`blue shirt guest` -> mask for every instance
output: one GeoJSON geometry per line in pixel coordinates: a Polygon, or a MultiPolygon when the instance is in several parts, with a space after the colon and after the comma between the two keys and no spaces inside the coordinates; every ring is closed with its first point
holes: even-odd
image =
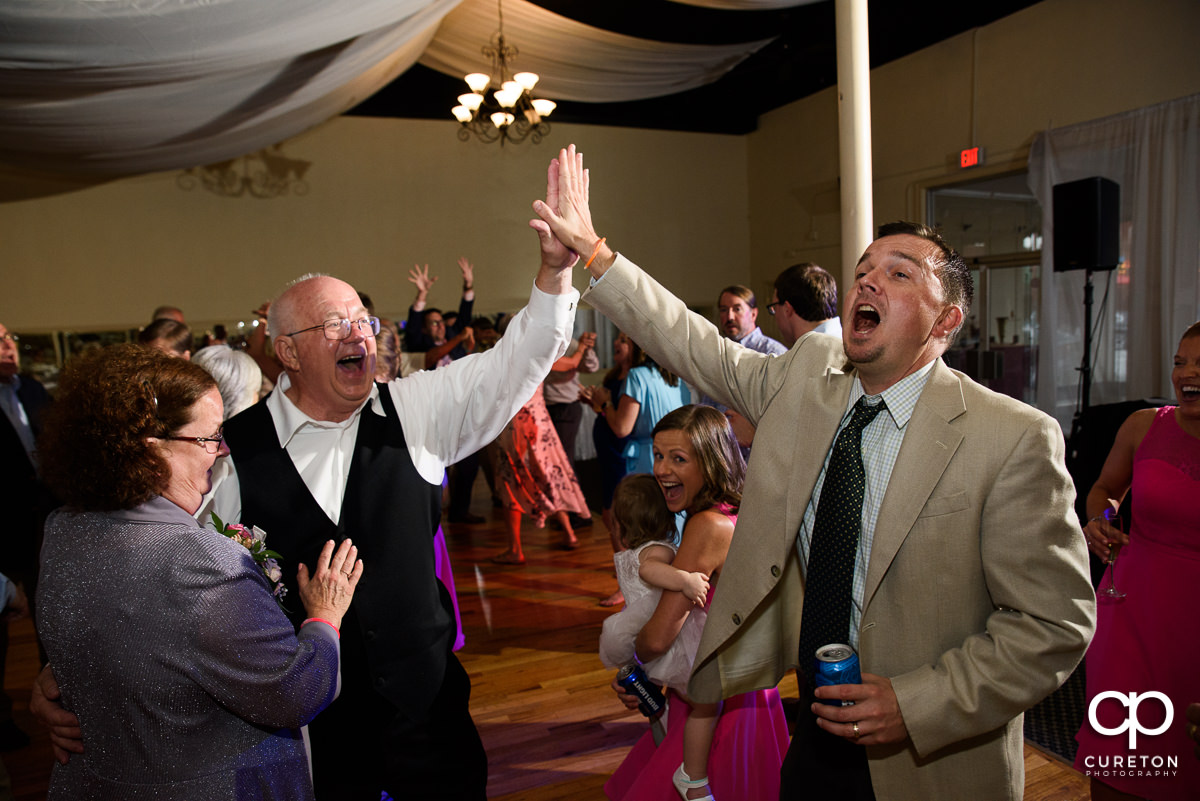
{"type": "Polygon", "coordinates": [[[221,435],[222,401],[214,380],[201,367],[142,346],[121,345],[78,358],[65,370],[56,403],[48,412],[40,453],[45,478],[67,504],[47,521],[38,599],[38,628],[66,705],[77,714],[87,751],[53,768],[48,798],[138,801],[167,798],[234,800],[315,798],[300,730],[334,699],[338,676],[338,628],[364,569],[348,539],[334,554],[333,542],[324,543],[313,576],[301,565],[290,607],[307,610],[298,633],[277,604],[278,566],[267,560],[260,565],[242,542],[198,525],[194,517],[209,487],[212,464],[226,449],[221,435]]]}
{"type": "MultiPolygon", "coordinates": [[[[725,336],[754,351],[770,355],[779,355],[788,351],[785,345],[763,333],[757,323],[758,310],[756,296],[750,288],[742,285],[731,285],[722,290],[719,296],[718,305],[720,327],[725,336]]],[[[736,417],[736,412],[730,413],[727,406],[706,395],[701,395],[698,403],[715,408],[728,416],[734,425],[735,434],[740,434],[740,421],[736,417]]],[[[750,447],[748,442],[739,442],[743,459],[749,459],[750,447]]]]}
{"type": "Polygon", "coordinates": [[[763,334],[757,323],[758,310],[756,296],[750,288],[742,285],[731,285],[721,291],[718,302],[718,315],[722,332],[728,338],[754,351],[770,355],[778,355],[786,352],[787,347],[776,340],[763,334]]]}

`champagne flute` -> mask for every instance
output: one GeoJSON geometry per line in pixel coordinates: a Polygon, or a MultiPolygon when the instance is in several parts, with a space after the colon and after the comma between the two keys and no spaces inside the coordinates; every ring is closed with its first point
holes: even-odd
{"type": "MultiPolygon", "coordinates": [[[[1109,554],[1107,562],[1106,578],[1102,583],[1102,587],[1097,593],[1098,597],[1115,601],[1123,600],[1127,595],[1115,587],[1114,567],[1122,545],[1118,542],[1109,540],[1109,554]]],[[[1122,518],[1115,509],[1109,508],[1095,519],[1104,527],[1114,529],[1119,532],[1123,532],[1122,518]]]]}

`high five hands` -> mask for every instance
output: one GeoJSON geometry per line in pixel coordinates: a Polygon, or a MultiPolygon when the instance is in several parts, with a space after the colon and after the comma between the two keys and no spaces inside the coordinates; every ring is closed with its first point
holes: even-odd
{"type": "Polygon", "coordinates": [[[589,263],[584,263],[593,275],[601,275],[611,263],[614,255],[597,234],[592,222],[589,201],[590,173],[584,168],[582,154],[578,153],[574,145],[569,145],[549,166],[548,171],[546,201],[534,201],[533,208],[539,219],[531,220],[530,225],[537,231],[542,245],[543,265],[555,264],[561,269],[573,266],[581,257],[589,263]]]}

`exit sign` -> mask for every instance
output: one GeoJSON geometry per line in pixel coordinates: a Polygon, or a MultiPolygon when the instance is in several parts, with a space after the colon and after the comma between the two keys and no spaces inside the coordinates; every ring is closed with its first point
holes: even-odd
{"type": "Polygon", "coordinates": [[[978,166],[984,164],[984,150],[980,146],[961,150],[960,157],[960,167],[965,169],[978,166]]]}

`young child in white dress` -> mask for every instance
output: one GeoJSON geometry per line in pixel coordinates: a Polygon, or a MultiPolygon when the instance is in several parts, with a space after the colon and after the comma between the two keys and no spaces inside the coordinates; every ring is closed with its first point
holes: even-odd
{"type": "Polygon", "coordinates": [[[670,566],[677,548],[675,515],[668,509],[660,485],[650,473],[627,475],[617,487],[613,499],[612,514],[620,540],[627,549],[614,554],[618,582],[625,599],[625,608],[604,621],[600,642],[600,658],[607,668],[617,668],[633,662],[636,636],[652,615],[664,589],[680,592],[700,608],[693,610],[667,652],[643,665],[647,675],[654,682],[667,685],[681,693],[685,693],[706,616],[704,609],[709,588],[709,576],[702,573],[689,573],[670,566]]]}

